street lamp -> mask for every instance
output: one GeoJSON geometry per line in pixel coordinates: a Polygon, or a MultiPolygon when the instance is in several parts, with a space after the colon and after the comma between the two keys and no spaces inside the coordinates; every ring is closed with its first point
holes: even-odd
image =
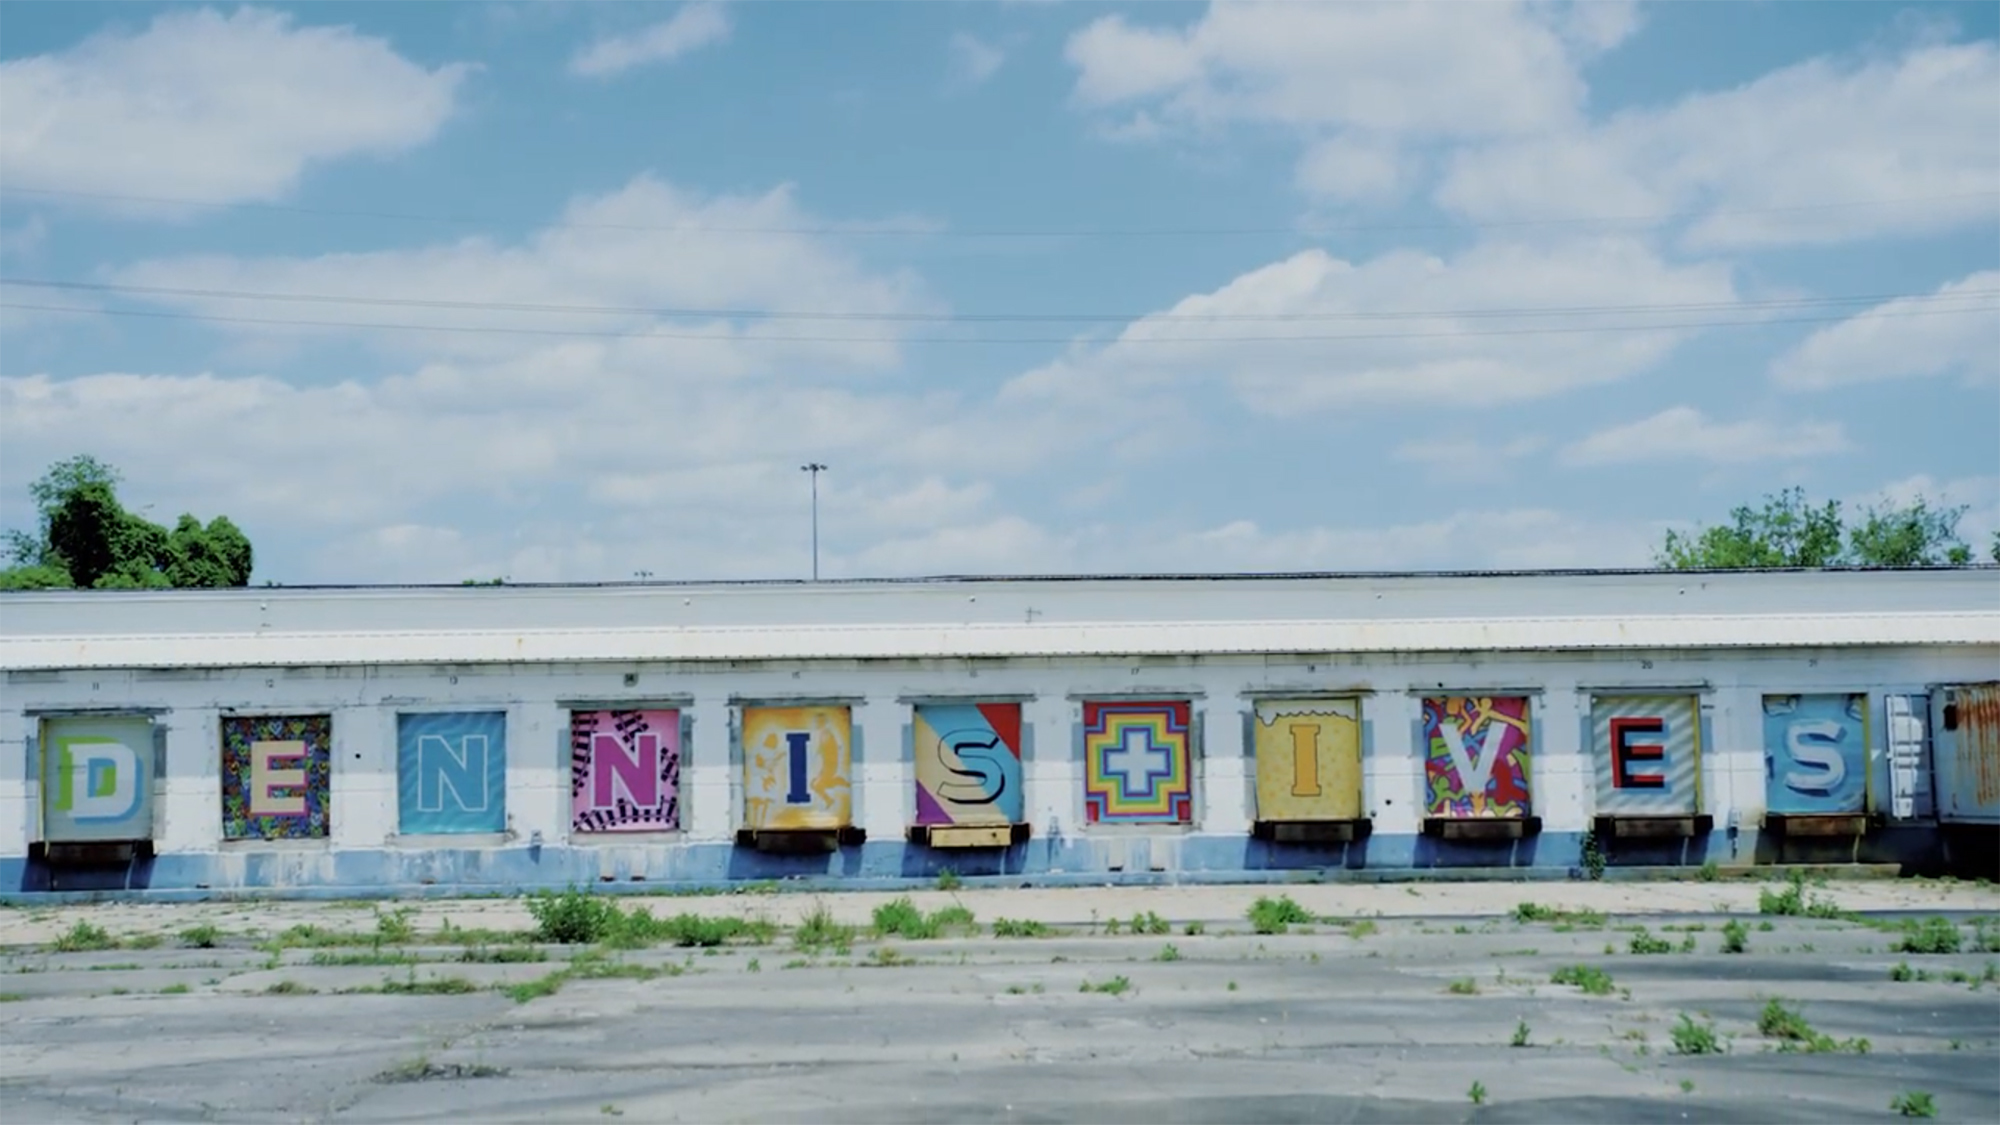
{"type": "Polygon", "coordinates": [[[828,466],[817,461],[801,466],[801,470],[810,473],[812,485],[812,579],[817,582],[819,576],[817,518],[817,477],[819,473],[827,470],[828,466]]]}

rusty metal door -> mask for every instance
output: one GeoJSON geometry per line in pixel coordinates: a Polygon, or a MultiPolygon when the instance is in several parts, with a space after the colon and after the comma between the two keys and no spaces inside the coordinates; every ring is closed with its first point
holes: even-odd
{"type": "Polygon", "coordinates": [[[1942,822],[1991,824],[2000,823],[2000,682],[1949,685],[1932,693],[1933,728],[1936,757],[1938,816],[1942,822]]]}
{"type": "Polygon", "coordinates": [[[1890,694],[1885,699],[1885,738],[1888,763],[1888,780],[1886,810],[1893,820],[1927,819],[1935,815],[1930,714],[1931,697],[1927,694],[1890,694]]]}

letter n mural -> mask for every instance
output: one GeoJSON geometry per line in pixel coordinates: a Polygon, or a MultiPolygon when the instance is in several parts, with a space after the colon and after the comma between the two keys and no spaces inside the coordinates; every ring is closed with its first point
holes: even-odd
{"type": "Polygon", "coordinates": [[[850,775],[852,726],[850,709],[843,705],[747,706],[743,708],[741,741],[744,767],[744,814],[742,828],[764,830],[831,829],[850,826],[852,805],[850,775]]]}
{"type": "Polygon", "coordinates": [[[1526,818],[1531,813],[1531,727],[1530,700],[1523,696],[1454,695],[1425,698],[1421,707],[1425,746],[1426,816],[1443,819],[1526,818]]]}
{"type": "Polygon", "coordinates": [[[1866,694],[1766,695],[1763,700],[1767,811],[1778,814],[1816,816],[1865,813],[1867,806],[1868,747],[1870,740],[1866,694]]]}
{"type": "Polygon", "coordinates": [[[1597,815],[1642,817],[1683,816],[1699,812],[1699,701],[1694,695],[1602,695],[1593,698],[1591,720],[1597,815]]]}
{"type": "Polygon", "coordinates": [[[1015,702],[967,703],[916,704],[912,726],[916,790],[916,824],[926,827],[1013,825],[1021,822],[1024,814],[1021,705],[1015,702]]]}
{"type": "Polygon", "coordinates": [[[1085,822],[1094,825],[1152,824],[1188,825],[1193,823],[1193,781],[1191,704],[1186,700],[1155,701],[1087,701],[1083,703],[1082,744],[1085,768],[1085,822]]]}
{"type": "Polygon", "coordinates": [[[407,713],[398,716],[398,775],[400,832],[406,835],[499,833],[506,828],[506,716],[504,712],[464,712],[456,713],[407,713]]]}
{"type": "Polygon", "coordinates": [[[148,840],[152,837],[155,728],[151,718],[143,715],[45,717],[41,725],[41,839],[53,843],[148,840]]]}
{"type": "Polygon", "coordinates": [[[330,777],[332,758],[332,717],[323,715],[223,716],[221,727],[223,829],[226,840],[327,838],[330,830],[330,777]]]}
{"type": "Polygon", "coordinates": [[[577,710],[571,714],[571,832],[577,834],[675,831],[680,828],[681,714],[676,708],[641,710],[577,710]]]}

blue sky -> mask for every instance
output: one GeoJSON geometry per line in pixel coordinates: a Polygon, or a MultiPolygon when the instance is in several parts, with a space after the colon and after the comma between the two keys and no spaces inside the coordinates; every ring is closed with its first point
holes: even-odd
{"type": "Polygon", "coordinates": [[[807,460],[820,460],[823,575],[1643,565],[1661,536],[1789,484],[1854,504],[1919,495],[1970,506],[1962,529],[1982,545],[2000,522],[2000,17],[1992,4],[1010,4],[7,4],[0,17],[0,520],[28,524],[26,485],[56,458],[89,451],[125,472],[127,500],[157,518],[228,513],[254,538],[259,582],[800,577],[809,571],[807,460]]]}

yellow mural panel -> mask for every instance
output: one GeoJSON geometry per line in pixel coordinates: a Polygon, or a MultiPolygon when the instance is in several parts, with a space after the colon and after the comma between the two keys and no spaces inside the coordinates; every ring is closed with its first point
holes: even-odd
{"type": "Polygon", "coordinates": [[[744,827],[758,829],[819,829],[844,827],[851,823],[851,713],[847,706],[802,706],[794,707],[744,707],[742,737],[744,771],[744,827]]]}
{"type": "Polygon", "coordinates": [[[1267,700],[1257,703],[1254,730],[1258,819],[1277,821],[1334,820],[1356,819],[1362,817],[1362,780],[1360,760],[1359,701],[1351,700],[1267,700]]]}

